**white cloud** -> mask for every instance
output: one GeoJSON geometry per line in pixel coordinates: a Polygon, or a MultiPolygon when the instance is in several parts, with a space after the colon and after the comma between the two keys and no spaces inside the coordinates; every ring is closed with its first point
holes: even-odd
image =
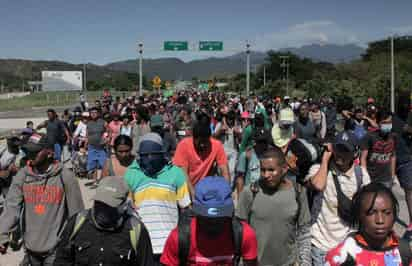
{"type": "Polygon", "coordinates": [[[355,33],[345,29],[333,21],[323,20],[317,21],[309,21],[287,27],[287,29],[265,34],[258,36],[252,41],[253,49],[265,51],[265,50],[289,47],[298,47],[304,45],[317,43],[320,44],[332,43],[337,44],[343,44],[354,43],[362,46],[362,43],[355,33]]]}

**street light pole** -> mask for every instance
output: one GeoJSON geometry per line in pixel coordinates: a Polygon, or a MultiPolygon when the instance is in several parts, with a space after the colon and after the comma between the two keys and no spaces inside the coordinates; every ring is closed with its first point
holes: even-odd
{"type": "Polygon", "coordinates": [[[250,88],[250,45],[247,41],[246,46],[246,53],[247,59],[246,57],[247,62],[246,63],[246,94],[247,98],[249,96],[250,88]]]}
{"type": "Polygon", "coordinates": [[[139,96],[142,96],[143,84],[142,70],[143,52],[143,43],[140,42],[138,45],[139,47],[139,96]]]}
{"type": "Polygon", "coordinates": [[[395,75],[394,56],[394,37],[392,34],[391,39],[391,112],[394,113],[395,111],[395,75]]]}

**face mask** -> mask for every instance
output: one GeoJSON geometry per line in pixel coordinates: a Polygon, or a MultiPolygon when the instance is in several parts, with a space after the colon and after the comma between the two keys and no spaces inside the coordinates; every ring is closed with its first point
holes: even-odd
{"type": "Polygon", "coordinates": [[[144,173],[148,176],[151,177],[153,176],[161,170],[162,170],[165,165],[166,165],[166,161],[163,154],[154,154],[150,155],[143,155],[140,157],[139,164],[144,173]]]}
{"type": "Polygon", "coordinates": [[[389,134],[392,130],[392,124],[383,124],[381,125],[380,126],[380,131],[384,134],[389,134]]]}

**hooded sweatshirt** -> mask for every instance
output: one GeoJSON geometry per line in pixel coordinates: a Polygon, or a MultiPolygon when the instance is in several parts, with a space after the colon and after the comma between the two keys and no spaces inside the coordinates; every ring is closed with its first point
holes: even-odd
{"type": "Polygon", "coordinates": [[[50,251],[56,247],[66,221],[71,216],[84,209],[84,206],[78,182],[74,177],[73,172],[67,169],[62,167],[62,164],[56,162],[50,166],[46,173],[42,174],[35,174],[32,168],[27,166],[20,170],[14,178],[7,196],[5,209],[0,218],[0,244],[8,243],[8,233],[14,229],[21,222],[23,230],[23,237],[25,246],[28,250],[41,253],[50,251]]]}

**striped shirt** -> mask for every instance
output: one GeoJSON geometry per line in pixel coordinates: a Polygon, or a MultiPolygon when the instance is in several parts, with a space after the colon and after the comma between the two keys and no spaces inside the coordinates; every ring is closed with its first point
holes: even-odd
{"type": "Polygon", "coordinates": [[[178,206],[184,208],[190,205],[190,196],[184,172],[178,167],[171,165],[166,166],[153,178],[145,175],[136,161],[128,168],[125,175],[125,179],[132,193],[133,200],[142,219],[149,232],[153,248],[154,254],[161,254],[168,236],[171,231],[177,226],[178,218],[178,206]]]}

